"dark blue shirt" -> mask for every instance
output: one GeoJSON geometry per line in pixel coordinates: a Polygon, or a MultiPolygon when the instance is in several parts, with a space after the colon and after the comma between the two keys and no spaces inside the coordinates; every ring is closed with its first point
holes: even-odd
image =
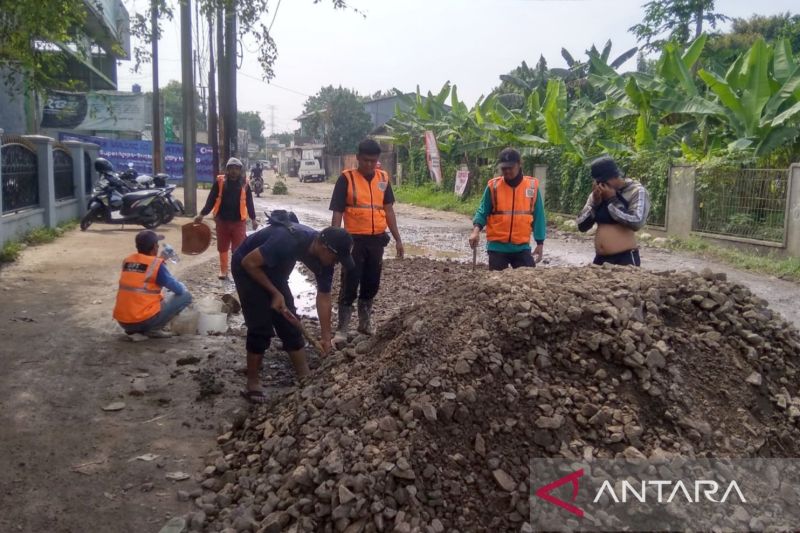
{"type": "Polygon", "coordinates": [[[171,291],[177,295],[181,295],[186,291],[186,287],[180,282],[175,279],[168,270],[166,266],[166,262],[164,262],[159,269],[156,278],[156,284],[171,291]]]}
{"type": "Polygon", "coordinates": [[[334,266],[324,267],[319,260],[309,252],[310,246],[319,233],[314,229],[304,225],[295,223],[290,223],[293,232],[281,225],[270,225],[248,236],[237,249],[233,256],[233,265],[239,267],[244,257],[254,250],[258,249],[264,261],[263,270],[270,279],[279,282],[287,281],[297,261],[302,262],[315,276],[318,291],[324,293],[330,293],[332,289],[334,266]]]}

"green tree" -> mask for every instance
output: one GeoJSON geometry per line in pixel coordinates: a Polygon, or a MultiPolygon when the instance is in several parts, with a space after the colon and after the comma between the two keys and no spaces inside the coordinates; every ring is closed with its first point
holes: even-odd
{"type": "Polygon", "coordinates": [[[731,64],[740,54],[744,53],[761,37],[768,45],[782,39],[788,39],[793,53],[800,53],[800,15],[794,15],[788,13],[770,16],[753,15],[749,19],[739,18],[732,19],[732,25],[730,31],[725,33],[712,35],[708,45],[712,67],[719,71],[726,65],[731,64]]]}
{"type": "Polygon", "coordinates": [[[326,151],[332,154],[354,153],[358,143],[368,134],[372,127],[370,115],[364,109],[363,99],[354,91],[340,87],[327,86],[323,88],[315,95],[308,98],[304,105],[304,115],[308,115],[303,121],[305,132],[315,138],[322,139],[326,147],[326,151]]]}
{"type": "Polygon", "coordinates": [[[247,129],[249,133],[251,142],[256,143],[260,149],[264,149],[266,140],[263,134],[265,128],[265,124],[261,117],[259,112],[247,111],[238,111],[237,116],[237,124],[240,129],[247,129]]]}
{"type": "Polygon", "coordinates": [[[643,21],[628,29],[636,36],[639,43],[645,43],[640,47],[646,51],[659,51],[668,41],[676,41],[681,44],[686,44],[693,39],[697,39],[704,32],[704,24],[708,24],[712,29],[719,23],[729,18],[722,14],[714,12],[715,0],[652,0],[643,5],[645,11],[643,21]]]}
{"type": "MultiPolygon", "coordinates": [[[[171,79],[168,84],[160,89],[160,93],[163,100],[164,110],[164,117],[171,117],[174,126],[182,131],[183,125],[182,83],[171,79]]],[[[195,90],[195,101],[196,109],[195,113],[196,121],[196,127],[198,131],[205,131],[207,127],[207,117],[203,112],[200,105],[200,98],[195,90]]],[[[145,95],[149,102],[152,98],[152,92],[147,92],[145,95]]],[[[148,104],[147,109],[151,109],[148,104]]]]}
{"type": "Polygon", "coordinates": [[[83,0],[53,0],[46,2],[30,2],[14,0],[0,0],[0,63],[10,75],[5,76],[4,82],[11,85],[19,74],[25,77],[28,90],[40,90],[46,88],[84,89],[78,81],[65,79],[67,61],[65,54],[53,52],[52,45],[59,44],[70,46],[81,54],[87,54],[85,24],[88,6],[83,0]]]}
{"type": "Polygon", "coordinates": [[[282,132],[271,135],[270,138],[276,140],[280,143],[285,145],[289,145],[295,137],[295,132],[282,132]]]}

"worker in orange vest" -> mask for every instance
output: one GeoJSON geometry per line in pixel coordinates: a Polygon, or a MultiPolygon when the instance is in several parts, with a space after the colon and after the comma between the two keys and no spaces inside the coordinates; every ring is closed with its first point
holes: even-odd
{"type": "Polygon", "coordinates": [[[251,190],[245,179],[243,172],[243,164],[239,159],[232,157],[227,161],[225,174],[217,176],[204,207],[195,219],[195,223],[201,223],[205,216],[212,212],[215,220],[217,239],[217,247],[220,258],[220,270],[219,279],[224,280],[229,279],[229,250],[234,253],[246,236],[246,220],[250,218],[253,231],[258,228],[252,194],[251,190]]]}
{"type": "Polygon", "coordinates": [[[359,166],[355,169],[345,170],[336,182],[329,208],[333,212],[331,226],[340,228],[344,221],[344,229],[353,236],[354,245],[352,255],[355,265],[350,271],[343,270],[338,306],[338,325],[334,340],[338,345],[347,340],[347,333],[353,310],[353,304],[358,296],[358,331],[368,335],[373,334],[372,315],[373,300],[379,290],[384,249],[391,240],[386,232],[387,227],[395,241],[397,257],[402,259],[404,251],[393,206],[395,201],[388,173],[376,167],[381,151],[380,145],[372,139],[365,139],[358,145],[357,160],[359,166]]]}
{"type": "Polygon", "coordinates": [[[158,257],[159,243],[165,237],[150,230],[145,230],[138,233],[135,240],[137,252],[129,256],[123,261],[117,296],[113,316],[132,340],[143,340],[148,337],[155,338],[168,337],[172,335],[162,329],[167,323],[191,303],[192,297],[184,285],[171,276],[162,258],[158,257]],[[172,298],[164,299],[161,288],[166,288],[174,294],[172,298]]]}
{"type": "Polygon", "coordinates": [[[473,229],[469,239],[470,246],[474,249],[479,244],[480,232],[485,226],[487,234],[487,250],[490,270],[502,270],[508,267],[533,267],[542,260],[544,242],[546,235],[546,220],[543,200],[539,190],[539,182],[537,178],[523,175],[521,168],[521,157],[519,152],[511,148],[506,148],[499,153],[498,164],[503,175],[494,178],[489,181],[483,195],[481,203],[473,219],[473,229]],[[537,243],[532,255],[530,246],[531,232],[537,243]]]}

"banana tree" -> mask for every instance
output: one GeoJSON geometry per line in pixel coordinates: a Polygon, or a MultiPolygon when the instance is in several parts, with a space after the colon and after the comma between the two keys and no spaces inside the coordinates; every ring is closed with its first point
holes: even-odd
{"type": "Polygon", "coordinates": [[[756,157],[762,157],[794,140],[800,133],[800,66],[793,56],[788,41],[784,39],[777,42],[774,48],[759,38],[746,53],[742,54],[728,70],[724,78],[717,74],[702,69],[697,73],[717,98],[724,111],[722,118],[723,133],[734,139],[727,146],[730,151],[753,151],[756,157]]]}

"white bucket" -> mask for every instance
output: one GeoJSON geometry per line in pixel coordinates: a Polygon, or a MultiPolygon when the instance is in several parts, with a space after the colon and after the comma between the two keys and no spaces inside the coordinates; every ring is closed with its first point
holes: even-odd
{"type": "Polygon", "coordinates": [[[197,334],[199,314],[197,311],[186,309],[173,319],[170,326],[172,332],[178,335],[193,335],[197,334]]]}
{"type": "Polygon", "coordinates": [[[212,296],[206,296],[197,302],[194,306],[197,311],[201,313],[210,314],[220,313],[222,310],[223,302],[219,298],[212,296]]]}
{"type": "Polygon", "coordinates": [[[227,314],[223,313],[200,313],[198,317],[197,326],[197,330],[200,335],[206,335],[216,333],[226,333],[228,328],[227,319],[227,314]]]}

